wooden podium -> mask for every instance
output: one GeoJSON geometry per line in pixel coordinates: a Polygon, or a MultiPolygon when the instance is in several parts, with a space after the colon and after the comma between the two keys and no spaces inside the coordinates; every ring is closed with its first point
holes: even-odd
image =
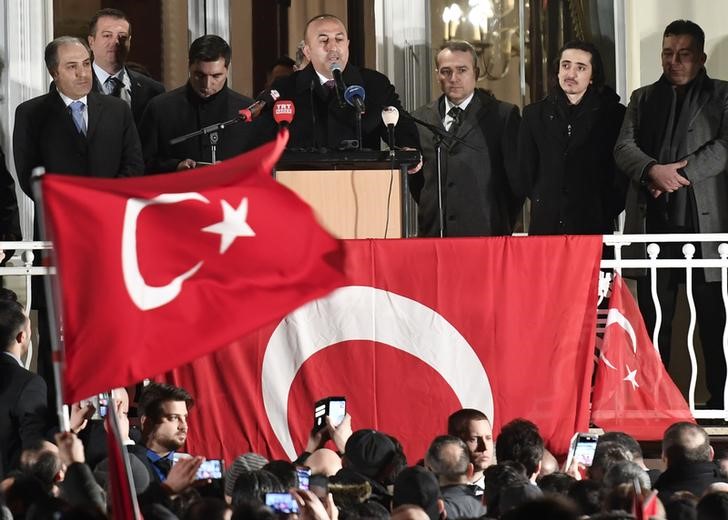
{"type": "Polygon", "coordinates": [[[308,152],[286,151],[276,166],[275,177],[277,181],[294,191],[313,208],[319,221],[330,233],[340,238],[397,238],[415,236],[416,224],[414,220],[414,205],[409,193],[407,181],[407,168],[420,161],[419,151],[396,151],[391,156],[389,151],[356,151],[308,152]]]}

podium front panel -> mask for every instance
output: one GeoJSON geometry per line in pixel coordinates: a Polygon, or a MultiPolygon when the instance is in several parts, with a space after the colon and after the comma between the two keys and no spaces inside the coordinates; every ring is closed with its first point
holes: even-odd
{"type": "Polygon", "coordinates": [[[313,208],[319,221],[330,233],[339,238],[400,238],[402,234],[402,191],[400,170],[337,169],[335,170],[305,170],[285,171],[277,170],[275,174],[276,180],[296,193],[313,208]]]}

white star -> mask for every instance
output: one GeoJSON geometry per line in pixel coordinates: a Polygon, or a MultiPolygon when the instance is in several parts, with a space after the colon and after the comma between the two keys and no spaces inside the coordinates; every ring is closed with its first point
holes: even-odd
{"type": "Polygon", "coordinates": [[[639,385],[636,381],[637,370],[631,370],[628,365],[625,364],[627,371],[627,375],[623,380],[623,381],[627,381],[632,384],[633,390],[639,389],[639,385]]]}
{"type": "Polygon", "coordinates": [[[201,229],[202,231],[221,234],[220,253],[221,255],[232,245],[236,237],[255,236],[255,233],[246,221],[248,210],[248,199],[244,197],[236,210],[225,200],[221,200],[221,204],[223,211],[223,220],[219,222],[201,229]]]}

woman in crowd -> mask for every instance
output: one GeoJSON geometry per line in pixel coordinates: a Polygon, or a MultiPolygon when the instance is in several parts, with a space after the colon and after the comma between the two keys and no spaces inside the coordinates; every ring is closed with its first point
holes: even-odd
{"type": "Polygon", "coordinates": [[[555,64],[552,91],[546,98],[524,108],[519,137],[519,172],[522,189],[531,201],[530,234],[598,234],[611,233],[614,229],[614,218],[623,210],[624,198],[616,184],[615,167],[612,152],[619,133],[625,110],[616,93],[605,84],[605,76],[601,56],[593,44],[581,41],[573,41],[564,45],[555,64]]]}

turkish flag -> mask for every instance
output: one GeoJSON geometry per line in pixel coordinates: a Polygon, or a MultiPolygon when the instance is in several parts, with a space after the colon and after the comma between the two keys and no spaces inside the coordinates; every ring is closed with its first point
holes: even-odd
{"type": "Polygon", "coordinates": [[[661,440],[667,427],[676,422],[694,420],[685,399],[670,377],[650,339],[638,307],[622,278],[615,273],[609,303],[609,310],[596,375],[592,404],[592,419],[595,424],[607,431],[623,431],[640,440],[661,440]]]}
{"type": "Polygon", "coordinates": [[[310,300],[322,296],[343,283],[341,245],[318,225],[309,206],[271,177],[271,170],[287,143],[288,133],[284,130],[276,141],[230,160],[190,172],[123,179],[106,179],[46,174],[41,182],[46,221],[54,244],[62,294],[64,351],[63,387],[65,402],[75,402],[95,393],[131,384],[178,366],[224,346],[310,300]]]}
{"type": "Polygon", "coordinates": [[[354,429],[375,428],[396,436],[403,444],[410,460],[420,460],[433,437],[446,432],[447,416],[462,407],[479,408],[491,418],[494,429],[518,416],[536,422],[550,449],[559,454],[567,452],[572,433],[589,428],[589,400],[595,339],[598,272],[602,237],[556,236],[345,241],[346,272],[351,284],[307,304],[235,345],[172,371],[165,379],[190,391],[198,402],[190,414],[187,452],[227,460],[250,450],[272,458],[294,457],[303,450],[313,423],[315,401],[328,396],[345,396],[354,429]]]}

